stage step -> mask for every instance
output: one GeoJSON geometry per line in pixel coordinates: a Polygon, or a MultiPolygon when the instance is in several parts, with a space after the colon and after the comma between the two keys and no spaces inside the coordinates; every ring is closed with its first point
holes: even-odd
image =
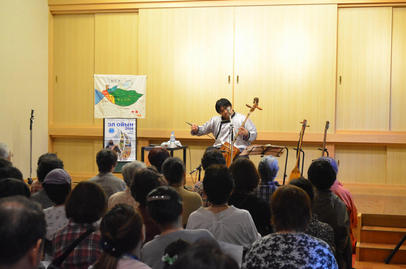
{"type": "MultiPolygon", "coordinates": [[[[371,243],[357,242],[356,253],[357,257],[357,261],[362,261],[375,262],[384,263],[385,260],[396,246],[396,244],[387,244],[371,243]]],[[[401,246],[397,253],[393,257],[390,263],[393,264],[406,264],[406,246],[401,246]]]]}
{"type": "Polygon", "coordinates": [[[373,226],[361,226],[360,242],[369,243],[379,243],[386,244],[384,243],[393,244],[397,244],[403,237],[406,233],[406,228],[396,227],[373,226]]]}
{"type": "Polygon", "coordinates": [[[354,267],[356,269],[406,269],[406,265],[387,264],[382,263],[366,262],[360,261],[356,261],[354,267]]]}

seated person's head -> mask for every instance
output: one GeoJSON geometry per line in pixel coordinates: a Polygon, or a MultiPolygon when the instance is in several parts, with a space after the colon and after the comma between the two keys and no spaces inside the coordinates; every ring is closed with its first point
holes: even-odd
{"type": "Polygon", "coordinates": [[[83,223],[90,224],[98,220],[103,216],[106,211],[107,207],[106,195],[99,185],[95,183],[86,181],[82,181],[72,190],[67,199],[65,205],[66,217],[72,220],[76,223],[83,223]]]}
{"type": "Polygon", "coordinates": [[[181,227],[182,223],[181,222],[182,211],[183,209],[181,196],[176,192],[176,190],[169,186],[160,186],[149,193],[146,199],[148,204],[146,204],[148,212],[151,217],[158,225],[163,226],[171,226],[173,225],[181,227]]]}
{"type": "Polygon", "coordinates": [[[319,159],[313,161],[310,166],[308,170],[308,178],[313,185],[319,190],[328,190],[334,183],[336,179],[336,173],[330,163],[330,162],[324,159],[319,158],[319,159]]]}
{"type": "Polygon", "coordinates": [[[0,179],[0,198],[8,197],[11,196],[20,195],[24,196],[28,198],[30,197],[30,192],[29,188],[25,182],[19,179],[9,178],[3,178],[5,179],[0,179]]]}
{"type": "Polygon", "coordinates": [[[176,260],[180,257],[191,247],[190,243],[181,239],[179,239],[171,243],[165,248],[163,258],[162,256],[162,260],[164,263],[164,269],[168,269],[173,267],[172,266],[176,260]]]}
{"type": "Polygon", "coordinates": [[[228,168],[224,165],[213,165],[205,170],[205,175],[203,181],[203,188],[209,202],[214,205],[219,205],[226,204],[228,201],[232,191],[234,187],[233,179],[231,173],[228,168]]]}
{"type": "Polygon", "coordinates": [[[122,172],[123,178],[128,188],[130,188],[132,182],[134,177],[135,173],[142,168],[146,168],[146,167],[145,163],[138,161],[132,161],[132,162],[125,164],[122,168],[122,172]]]}
{"type": "Polygon", "coordinates": [[[190,248],[189,247],[183,255],[178,258],[171,268],[176,269],[204,269],[208,268],[213,269],[238,269],[239,267],[237,263],[234,259],[227,255],[223,253],[219,246],[212,241],[202,241],[204,240],[195,242],[190,248]]]}
{"type": "Polygon", "coordinates": [[[153,165],[161,174],[161,171],[162,165],[165,160],[170,157],[170,155],[168,151],[166,149],[158,147],[159,148],[153,148],[150,152],[149,150],[148,159],[149,161],[151,165],[153,165]]]}
{"type": "Polygon", "coordinates": [[[118,158],[117,153],[109,149],[102,149],[97,153],[96,158],[96,162],[98,166],[98,169],[100,173],[107,173],[112,171],[113,169],[117,164],[117,160],[118,158]]]}
{"type": "Polygon", "coordinates": [[[37,268],[42,254],[42,241],[44,240],[46,232],[46,226],[45,217],[40,205],[22,196],[14,196],[0,199],[0,268],[11,268],[12,266],[29,269],[33,268],[37,268]]]}
{"type": "Polygon", "coordinates": [[[170,157],[165,160],[162,165],[162,173],[170,186],[181,186],[184,184],[185,174],[185,166],[183,162],[183,161],[176,157],[170,157]]]}
{"type": "Polygon", "coordinates": [[[323,160],[327,160],[331,165],[336,174],[338,173],[338,165],[335,159],[334,159],[330,157],[322,157],[318,159],[323,160]]]}
{"type": "Polygon", "coordinates": [[[45,191],[50,200],[56,204],[56,205],[60,205],[64,204],[68,195],[71,191],[71,178],[69,174],[63,169],[58,168],[49,172],[46,176],[42,184],[45,191]]]}
{"type": "Polygon", "coordinates": [[[271,198],[271,202],[272,222],[274,228],[277,232],[281,231],[290,232],[303,232],[306,228],[310,220],[311,216],[311,208],[310,199],[306,192],[298,187],[291,185],[286,185],[278,188],[273,194],[271,198]]]}
{"type": "Polygon", "coordinates": [[[12,164],[9,160],[1,158],[0,159],[0,169],[4,167],[12,166],[12,164]]]}
{"type": "Polygon", "coordinates": [[[216,164],[220,164],[225,165],[226,163],[225,159],[221,151],[215,148],[208,148],[205,152],[201,160],[201,162],[203,170],[205,170],[211,165],[216,164]]]}
{"type": "Polygon", "coordinates": [[[314,198],[314,192],[312,183],[310,181],[303,177],[299,177],[301,178],[294,179],[289,182],[289,185],[293,185],[298,187],[305,191],[309,197],[310,198],[310,202],[312,203],[314,198]]]}
{"type": "Polygon", "coordinates": [[[141,207],[145,207],[146,203],[146,198],[149,192],[158,187],[162,185],[162,175],[154,170],[147,168],[141,168],[134,176],[133,181],[130,189],[133,197],[135,201],[139,203],[141,207]]]}
{"type": "Polygon", "coordinates": [[[59,168],[63,169],[64,167],[63,161],[56,157],[56,155],[52,153],[48,153],[41,155],[39,159],[38,158],[37,175],[38,180],[42,183],[45,177],[48,173],[54,169],[59,168]]]}
{"type": "Polygon", "coordinates": [[[23,180],[23,176],[20,170],[17,168],[13,166],[8,166],[0,168],[0,179],[5,178],[11,178],[18,179],[22,181],[23,180]]]}
{"type": "Polygon", "coordinates": [[[10,161],[11,159],[11,152],[8,147],[5,143],[0,142],[0,159],[4,159],[10,161]]]}
{"type": "Polygon", "coordinates": [[[278,162],[277,158],[274,157],[270,155],[263,157],[260,161],[258,165],[258,171],[260,175],[262,183],[266,183],[272,181],[275,179],[279,170],[278,162]]]}
{"type": "Polygon", "coordinates": [[[108,264],[116,263],[123,254],[132,253],[136,248],[141,246],[144,239],[143,230],[143,222],[141,217],[131,206],[124,204],[118,204],[109,211],[103,218],[100,225],[101,239],[101,246],[103,250],[103,254],[99,259],[94,266],[94,269],[106,268],[108,264]]]}
{"type": "Polygon", "coordinates": [[[257,188],[259,181],[259,176],[255,166],[252,161],[246,158],[238,158],[234,160],[230,167],[233,179],[234,179],[235,187],[234,191],[239,192],[245,193],[249,193],[253,191],[257,188]]]}

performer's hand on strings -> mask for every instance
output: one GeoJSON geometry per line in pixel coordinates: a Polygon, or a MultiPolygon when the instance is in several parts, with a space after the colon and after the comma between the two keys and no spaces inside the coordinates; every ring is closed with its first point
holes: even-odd
{"type": "Polygon", "coordinates": [[[238,134],[243,136],[246,137],[247,137],[249,133],[247,129],[243,127],[240,127],[238,133],[238,134]]]}

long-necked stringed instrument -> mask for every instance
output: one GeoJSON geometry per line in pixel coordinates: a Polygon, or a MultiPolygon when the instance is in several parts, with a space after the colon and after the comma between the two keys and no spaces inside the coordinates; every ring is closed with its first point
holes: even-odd
{"type": "MultiPolygon", "coordinates": [[[[226,142],[222,145],[220,149],[224,156],[226,160],[226,164],[228,168],[231,164],[233,160],[240,152],[238,148],[234,146],[234,144],[237,139],[239,135],[238,132],[234,137],[231,143],[226,142]]],[[[257,109],[262,110],[262,108],[258,107],[259,98],[255,96],[253,103],[253,105],[251,106],[247,104],[245,105],[250,109],[246,116],[246,117],[240,127],[244,127],[246,122],[248,119],[251,113],[257,109]]]]}
{"type": "Polygon", "coordinates": [[[307,126],[307,121],[305,118],[302,123],[301,121],[302,125],[301,131],[300,133],[297,147],[296,162],[294,169],[292,170],[290,175],[289,177],[289,181],[300,177],[301,175],[299,167],[300,156],[305,130],[307,126]]]}
{"type": "Polygon", "coordinates": [[[326,143],[327,131],[329,127],[329,121],[326,121],[325,125],[324,134],[323,141],[323,145],[321,149],[322,150],[322,154],[321,157],[325,157],[324,156],[326,152],[327,156],[328,158],[328,152],[326,148],[326,143]]]}

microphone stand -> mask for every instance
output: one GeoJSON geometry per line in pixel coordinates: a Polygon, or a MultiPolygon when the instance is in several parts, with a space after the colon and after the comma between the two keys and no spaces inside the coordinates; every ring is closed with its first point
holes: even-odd
{"type": "Polygon", "coordinates": [[[30,126],[30,176],[27,181],[30,186],[33,182],[32,177],[32,129],[34,117],[34,111],[35,110],[31,109],[30,126]]]}

